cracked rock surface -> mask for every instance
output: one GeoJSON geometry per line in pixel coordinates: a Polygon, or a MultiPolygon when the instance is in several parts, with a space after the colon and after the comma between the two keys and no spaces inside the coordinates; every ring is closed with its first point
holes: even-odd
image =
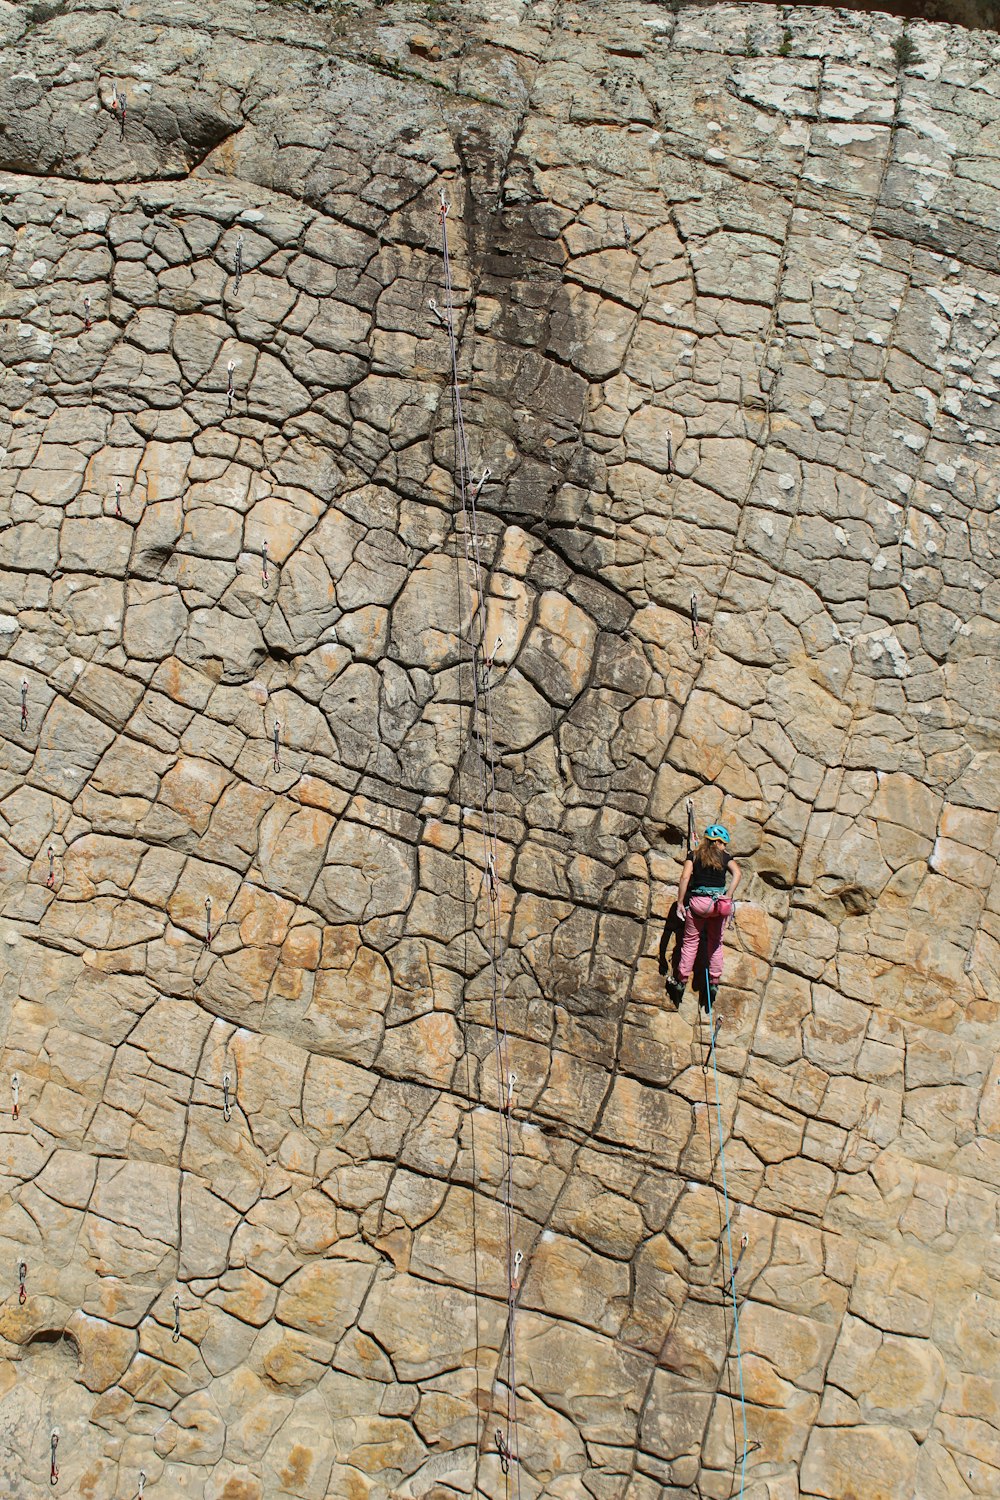
{"type": "Polygon", "coordinates": [[[737,1272],[749,1500],[952,1500],[1000,1494],[1000,913],[997,709],[1000,41],[914,23],[915,58],[899,66],[895,17],[760,5],[669,6],[646,0],[463,0],[463,4],[74,3],[0,7],[0,362],[0,734],[0,1420],[5,1494],[95,1496],[221,1499],[503,1500],[724,1500],[738,1491],[743,1434],[708,1028],[693,993],[670,1005],[657,959],[693,797],[699,826],[725,821],[746,874],[717,1006],[720,1105],[737,1272]],[[438,201],[445,190],[464,419],[479,493],[482,612],[472,591],[458,490],[438,201]],[[472,630],[484,617],[495,742],[497,901],[484,863],[472,630]],[[494,1433],[510,1436],[509,1250],[520,1252],[513,1340],[519,1461],[506,1474],[494,1433]],[[507,1072],[496,1069],[490,924],[502,933],[507,1072]]]}

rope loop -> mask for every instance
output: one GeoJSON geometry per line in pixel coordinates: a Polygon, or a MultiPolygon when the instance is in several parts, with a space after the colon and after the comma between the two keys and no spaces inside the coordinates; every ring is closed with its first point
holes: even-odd
{"type": "Polygon", "coordinates": [[[723,1297],[728,1292],[731,1297],[743,1434],[743,1451],[739,1460],[740,1476],[739,1500],[744,1496],[746,1477],[746,1460],[751,1448],[748,1437],[745,1391],[739,1321],[739,1309],[735,1284],[739,1264],[749,1240],[749,1235],[743,1235],[739,1260],[733,1260],[732,1217],[727,1181],[723,1122],[715,1040],[715,1023],[712,1000],[713,993],[710,975],[706,968],[705,979],[711,1042],[710,1043],[714,1082],[722,1191],[724,1200],[726,1245],[728,1253],[729,1275],[723,1290],[723,1297]]]}

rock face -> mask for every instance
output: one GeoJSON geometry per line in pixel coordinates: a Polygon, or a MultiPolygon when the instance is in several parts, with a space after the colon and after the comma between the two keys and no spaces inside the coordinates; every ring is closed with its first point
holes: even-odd
{"type": "Polygon", "coordinates": [[[160,1496],[231,1500],[491,1497],[932,1500],[1000,1494],[1000,1093],[996,525],[1000,55],[997,39],[914,23],[901,50],[898,19],[783,7],[507,0],[418,5],[88,4],[2,7],[3,391],[0,839],[3,1153],[0,1412],[9,1495],[160,1496]],[[688,796],[701,825],[723,819],[748,873],[717,1007],[718,1106],[698,998],[670,1006],[656,957],[681,858],[688,796]],[[478,496],[477,537],[459,505],[439,202],[445,195],[462,408],[478,496]],[[722,1165],[732,1211],[739,1324],[731,1306],[722,1165]],[[480,753],[487,728],[495,751],[484,835],[480,753]]]}

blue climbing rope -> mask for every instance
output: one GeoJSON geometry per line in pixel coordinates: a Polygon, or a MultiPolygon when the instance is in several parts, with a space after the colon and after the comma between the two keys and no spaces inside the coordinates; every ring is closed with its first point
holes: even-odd
{"type": "Polygon", "coordinates": [[[736,1288],[736,1275],[733,1251],[731,1213],[727,1182],[724,1146],[723,1122],[716,1052],[716,1040],[712,998],[711,978],[706,967],[705,978],[717,1119],[722,1190],[724,1199],[729,1275],[728,1281],[732,1302],[740,1403],[743,1429],[743,1448],[741,1462],[739,1500],[744,1496],[748,1444],[748,1435],[738,1307],[736,1288]]]}

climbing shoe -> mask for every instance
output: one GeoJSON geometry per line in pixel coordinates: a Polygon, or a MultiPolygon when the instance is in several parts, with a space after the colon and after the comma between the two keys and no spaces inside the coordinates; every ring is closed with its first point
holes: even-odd
{"type": "Polygon", "coordinates": [[[677,978],[669,977],[666,982],[667,992],[674,1004],[679,1005],[683,997],[686,986],[686,981],[677,978]]]}

